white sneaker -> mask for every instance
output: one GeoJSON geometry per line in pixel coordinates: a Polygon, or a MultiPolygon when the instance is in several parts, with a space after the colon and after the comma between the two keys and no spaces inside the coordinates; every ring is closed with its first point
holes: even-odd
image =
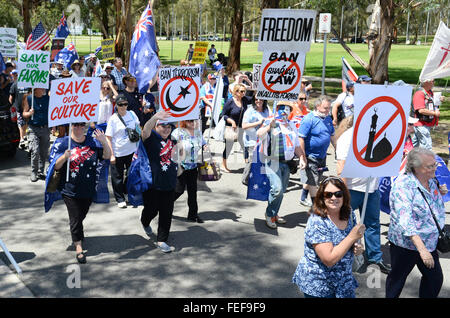
{"type": "Polygon", "coordinates": [[[275,222],[279,224],[286,224],[287,222],[285,219],[277,215],[276,217],[275,215],[275,222]]]}
{"type": "Polygon", "coordinates": [[[126,208],[127,206],[126,202],[119,202],[118,205],[119,208],[126,208]]]}
{"type": "Polygon", "coordinates": [[[269,228],[274,229],[278,228],[277,227],[277,224],[275,222],[275,217],[270,217],[266,215],[266,224],[269,228]]]}
{"type": "Polygon", "coordinates": [[[156,243],[155,243],[158,248],[163,252],[165,253],[169,253],[175,250],[176,249],[172,246],[170,246],[164,242],[158,242],[156,243]]]}

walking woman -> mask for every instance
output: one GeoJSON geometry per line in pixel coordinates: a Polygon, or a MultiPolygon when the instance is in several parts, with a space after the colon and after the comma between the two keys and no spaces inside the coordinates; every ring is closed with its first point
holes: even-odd
{"type": "Polygon", "coordinates": [[[172,133],[172,139],[176,141],[181,153],[181,158],[179,158],[179,164],[178,169],[182,170],[181,174],[177,177],[177,184],[176,184],[174,201],[176,201],[184,192],[187,187],[188,199],[188,206],[189,210],[187,220],[192,222],[203,223],[203,220],[198,215],[197,192],[197,182],[198,170],[197,166],[200,161],[199,154],[204,146],[206,148],[206,142],[203,138],[200,128],[198,127],[198,122],[194,120],[180,121],[180,128],[175,129],[172,133]]]}
{"type": "MultiPolygon", "coordinates": [[[[248,152],[245,147],[243,141],[243,136],[242,123],[243,115],[247,109],[248,104],[250,103],[248,98],[246,96],[246,90],[244,85],[240,84],[235,84],[233,90],[233,97],[226,102],[223,109],[222,114],[226,124],[226,126],[231,126],[233,130],[237,133],[237,140],[240,144],[244,152],[244,158],[247,162],[248,158],[248,152]]],[[[231,172],[228,168],[227,164],[227,160],[230,154],[234,144],[234,140],[225,140],[224,143],[225,145],[223,153],[223,160],[222,164],[223,168],[226,172],[231,172]]]]}
{"type": "Polygon", "coordinates": [[[298,265],[292,280],[304,294],[305,298],[354,298],[356,289],[358,285],[352,273],[353,255],[360,255],[363,251],[363,247],[356,242],[363,237],[365,226],[361,224],[356,224],[356,218],[351,209],[349,191],[341,178],[331,176],[327,178],[320,184],[314,203],[311,215],[308,220],[305,232],[304,255],[298,265]]]}
{"type": "Polygon", "coordinates": [[[125,199],[126,183],[126,179],[124,182],[124,172],[129,170],[133,155],[137,148],[138,144],[137,142],[132,142],[129,137],[127,132],[127,128],[132,129],[136,129],[140,134],[139,122],[138,118],[134,112],[127,110],[128,102],[125,96],[121,94],[119,94],[116,99],[117,111],[113,116],[111,116],[108,122],[105,134],[107,138],[108,143],[112,150],[111,159],[111,178],[114,195],[119,208],[126,208],[127,204],[125,199]]]}
{"type": "Polygon", "coordinates": [[[150,224],[153,219],[158,215],[158,228],[156,240],[156,245],[163,253],[169,253],[175,249],[167,244],[170,230],[174,205],[174,196],[177,179],[177,164],[172,158],[172,154],[175,150],[175,144],[170,137],[172,130],[172,124],[162,122],[171,116],[165,110],[157,113],[143,126],[142,137],[151,168],[152,176],[152,183],[149,189],[142,194],[144,206],[141,216],[141,223],[147,235],[152,238],[153,233],[150,224]]]}
{"type": "Polygon", "coordinates": [[[390,221],[388,235],[388,239],[390,243],[391,270],[386,280],[386,298],[393,298],[399,297],[409,274],[416,265],[422,275],[419,290],[419,298],[437,298],[443,283],[443,274],[439,259],[438,252],[436,248],[439,235],[438,228],[433,217],[433,213],[441,229],[445,226],[445,208],[442,195],[446,194],[445,189],[440,189],[435,180],[435,173],[438,165],[433,152],[424,148],[414,148],[407,155],[406,173],[401,175],[394,181],[390,195],[390,221]]]}
{"type": "Polygon", "coordinates": [[[95,130],[94,134],[96,139],[100,142],[103,148],[97,148],[93,138],[85,136],[85,123],[72,123],[71,142],[71,149],[64,152],[56,161],[54,169],[61,171],[61,174],[59,187],[69,215],[70,229],[72,240],[76,250],[76,258],[79,263],[86,263],[86,256],[82,246],[84,238],[83,223],[96,192],[96,169],[99,161],[110,159],[111,152],[104,134],[101,130],[95,130]],[[70,157],[69,178],[66,183],[67,161],[70,157]]]}

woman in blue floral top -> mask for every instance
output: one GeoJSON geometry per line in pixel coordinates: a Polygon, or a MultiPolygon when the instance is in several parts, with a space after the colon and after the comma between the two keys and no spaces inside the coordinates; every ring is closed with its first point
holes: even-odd
{"type": "Polygon", "coordinates": [[[297,285],[307,298],[315,297],[322,298],[354,298],[356,289],[358,285],[352,273],[353,256],[361,254],[364,250],[358,242],[363,236],[366,227],[362,224],[356,224],[356,219],[350,205],[350,194],[344,182],[339,177],[327,177],[320,185],[313,204],[312,214],[308,220],[305,232],[304,257],[300,261],[292,280],[297,285]]]}
{"type": "Polygon", "coordinates": [[[408,275],[416,265],[422,275],[418,297],[433,298],[438,296],[443,282],[443,276],[436,248],[439,234],[437,227],[430,210],[433,212],[441,229],[445,223],[445,209],[442,195],[446,193],[446,188],[440,188],[435,181],[435,173],[437,166],[435,155],[432,151],[422,148],[415,148],[408,153],[405,173],[396,179],[390,193],[390,223],[388,237],[390,244],[390,252],[392,269],[386,280],[386,298],[393,298],[399,297],[408,275]]]}

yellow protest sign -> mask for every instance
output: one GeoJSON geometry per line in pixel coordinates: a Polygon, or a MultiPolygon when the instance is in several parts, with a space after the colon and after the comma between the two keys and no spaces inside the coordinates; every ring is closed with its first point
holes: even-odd
{"type": "Polygon", "coordinates": [[[105,39],[101,41],[102,53],[102,59],[103,61],[112,60],[115,58],[115,51],[114,53],[115,48],[114,43],[114,39],[105,39]]]}
{"type": "Polygon", "coordinates": [[[195,43],[193,56],[191,62],[193,64],[203,64],[206,58],[207,54],[208,46],[209,42],[205,41],[196,41],[195,43]]]}

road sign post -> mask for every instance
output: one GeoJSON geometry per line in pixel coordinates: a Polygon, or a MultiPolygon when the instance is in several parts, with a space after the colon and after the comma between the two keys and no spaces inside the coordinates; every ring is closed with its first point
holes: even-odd
{"type": "Polygon", "coordinates": [[[321,93],[323,96],[325,92],[324,87],[325,77],[326,57],[327,35],[331,30],[331,14],[329,13],[321,13],[319,17],[319,33],[323,33],[324,35],[324,43],[323,57],[322,78],[321,93]]]}

